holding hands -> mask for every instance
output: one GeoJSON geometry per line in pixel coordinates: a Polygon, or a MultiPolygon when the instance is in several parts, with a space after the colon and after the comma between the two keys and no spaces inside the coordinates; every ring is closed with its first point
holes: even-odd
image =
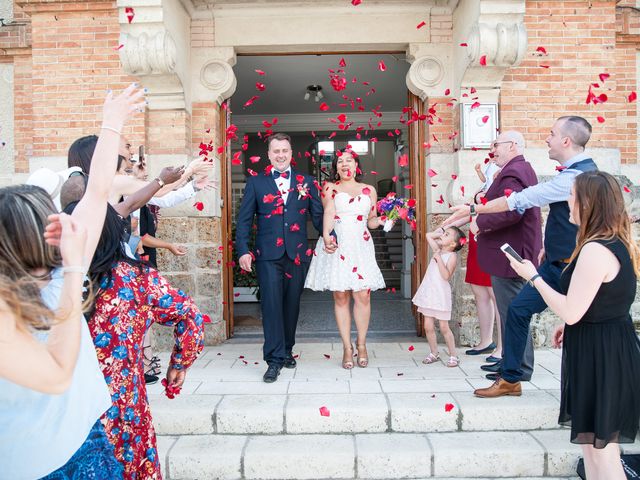
{"type": "Polygon", "coordinates": [[[333,254],[337,250],[338,246],[336,237],[332,235],[327,235],[329,236],[324,235],[326,236],[323,236],[324,245],[323,249],[326,253],[333,254]]]}

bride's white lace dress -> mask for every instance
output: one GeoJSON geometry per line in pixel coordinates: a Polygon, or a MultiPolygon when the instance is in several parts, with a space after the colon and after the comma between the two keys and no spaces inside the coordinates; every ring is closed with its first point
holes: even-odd
{"type": "Polygon", "coordinates": [[[345,192],[337,192],[334,198],[336,215],[334,230],[337,236],[338,248],[333,254],[329,254],[324,251],[324,243],[321,236],[318,240],[305,282],[305,287],[317,291],[329,290],[334,291],[345,291],[376,290],[385,288],[385,283],[381,272],[376,262],[374,243],[367,226],[367,220],[371,207],[371,199],[368,195],[360,194],[353,197],[345,192]]]}

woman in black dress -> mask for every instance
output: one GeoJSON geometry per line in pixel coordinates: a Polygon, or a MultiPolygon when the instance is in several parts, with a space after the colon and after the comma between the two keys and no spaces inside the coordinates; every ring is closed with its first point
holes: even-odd
{"type": "Polygon", "coordinates": [[[629,311],[635,297],[640,254],[638,247],[633,240],[620,186],[614,177],[604,172],[595,171],[581,174],[576,179],[569,202],[572,223],[578,225],[577,246],[561,278],[561,293],[554,290],[538,275],[534,266],[528,261],[521,263],[511,258],[511,264],[515,271],[538,289],[549,307],[566,322],[554,333],[554,346],[563,345],[560,413],[559,423],[571,426],[571,442],[581,444],[584,455],[587,478],[591,480],[626,480],[620,461],[619,443],[633,443],[638,432],[640,413],[640,341],[634,330],[629,311]]]}

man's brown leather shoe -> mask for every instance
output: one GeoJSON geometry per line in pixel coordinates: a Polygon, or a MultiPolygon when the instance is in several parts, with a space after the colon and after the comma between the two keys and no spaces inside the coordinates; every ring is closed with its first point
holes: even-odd
{"type": "Polygon", "coordinates": [[[474,391],[474,395],[484,398],[493,398],[503,396],[521,396],[521,386],[520,382],[510,383],[499,377],[490,387],[482,389],[477,389],[474,391]]]}

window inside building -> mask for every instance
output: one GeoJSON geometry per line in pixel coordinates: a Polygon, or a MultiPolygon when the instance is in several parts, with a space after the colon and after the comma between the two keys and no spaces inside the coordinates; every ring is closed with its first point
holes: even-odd
{"type": "Polygon", "coordinates": [[[369,153],[369,141],[364,141],[352,140],[347,143],[351,146],[353,151],[360,155],[369,153]]]}

